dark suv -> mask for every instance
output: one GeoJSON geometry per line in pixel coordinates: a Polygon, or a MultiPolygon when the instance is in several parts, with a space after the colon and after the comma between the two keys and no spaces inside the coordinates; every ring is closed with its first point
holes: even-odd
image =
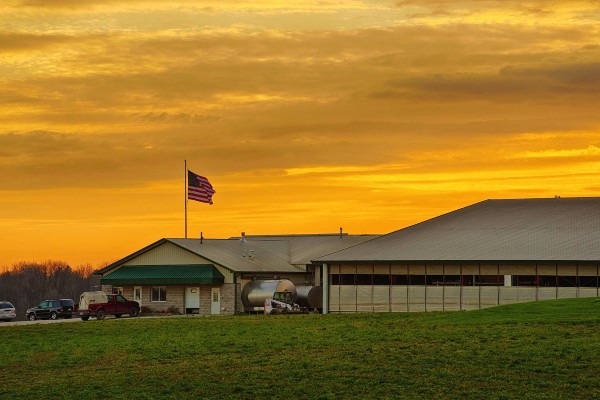
{"type": "Polygon", "coordinates": [[[69,299],[61,299],[59,300],[47,300],[43,301],[37,306],[26,311],[26,315],[27,319],[33,321],[37,319],[50,319],[55,320],[60,317],[67,318],[72,318],[75,304],[73,300],[69,299]]]}

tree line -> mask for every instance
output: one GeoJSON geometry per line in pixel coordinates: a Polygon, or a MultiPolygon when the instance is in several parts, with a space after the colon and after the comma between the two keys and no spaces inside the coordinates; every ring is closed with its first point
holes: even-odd
{"type": "Polygon", "coordinates": [[[100,277],[92,274],[96,270],[89,264],[71,268],[66,262],[49,260],[44,262],[20,262],[15,264],[10,268],[4,268],[0,273],[0,301],[9,301],[15,306],[18,320],[25,320],[25,311],[29,308],[34,307],[44,300],[69,298],[78,303],[80,294],[87,291],[100,290],[100,277]]]}

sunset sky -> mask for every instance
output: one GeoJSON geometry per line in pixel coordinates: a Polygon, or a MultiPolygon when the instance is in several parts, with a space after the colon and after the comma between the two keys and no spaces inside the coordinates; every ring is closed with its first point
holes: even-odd
{"type": "Polygon", "coordinates": [[[95,266],[121,258],[162,237],[184,237],[184,159],[193,172],[208,177],[216,191],[212,206],[196,202],[188,203],[189,237],[222,238],[246,234],[320,233],[344,231],[352,234],[389,232],[488,198],[600,196],[600,1],[442,0],[377,1],[373,0],[187,1],[145,0],[1,0],[0,11],[0,267],[20,261],[61,259],[75,266],[90,262],[95,266]]]}

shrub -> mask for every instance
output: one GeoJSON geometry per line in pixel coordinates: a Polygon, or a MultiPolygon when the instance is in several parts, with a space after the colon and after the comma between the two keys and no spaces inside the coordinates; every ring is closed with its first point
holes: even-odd
{"type": "Polygon", "coordinates": [[[141,313],[144,314],[149,314],[153,313],[153,311],[150,307],[146,306],[142,306],[141,309],[141,313]]]}
{"type": "Polygon", "coordinates": [[[174,306],[170,306],[167,310],[166,312],[170,314],[180,314],[180,312],[178,308],[174,306]]]}

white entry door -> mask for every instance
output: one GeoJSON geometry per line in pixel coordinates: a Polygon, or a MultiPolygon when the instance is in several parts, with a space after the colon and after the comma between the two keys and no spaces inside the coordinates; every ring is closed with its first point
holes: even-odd
{"type": "Polygon", "coordinates": [[[186,314],[198,314],[200,306],[200,287],[187,287],[186,289],[185,304],[186,314]]]}
{"type": "Polygon", "coordinates": [[[141,308],[142,304],[142,287],[140,286],[134,286],[134,290],[133,299],[136,303],[137,301],[141,308]]]}
{"type": "Polygon", "coordinates": [[[220,308],[221,310],[220,303],[220,288],[212,288],[211,299],[211,314],[215,315],[220,314],[220,308]]]}

